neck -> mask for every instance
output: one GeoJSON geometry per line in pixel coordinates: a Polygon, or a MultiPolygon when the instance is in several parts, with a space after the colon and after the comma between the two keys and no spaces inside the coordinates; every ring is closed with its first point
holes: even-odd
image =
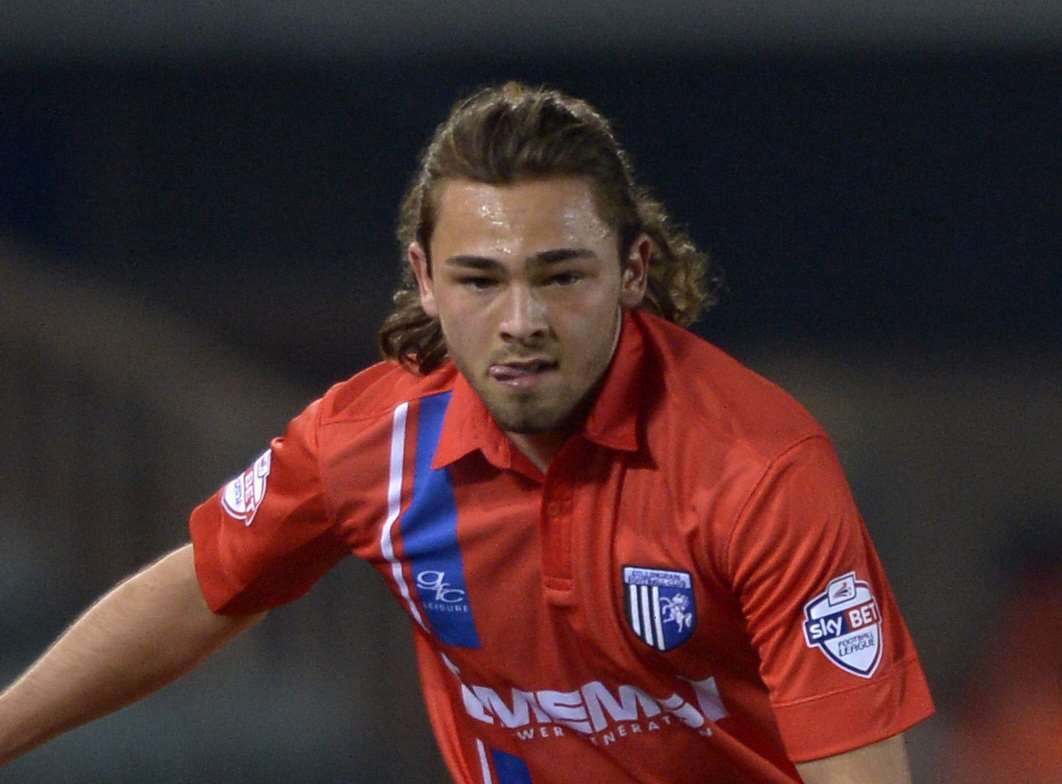
{"type": "MultiPolygon", "coordinates": [[[[557,430],[540,433],[519,433],[506,431],[506,434],[517,448],[545,475],[552,460],[576,428],[568,427],[557,430]]],[[[605,371],[614,357],[622,328],[623,309],[618,307],[609,360],[605,371]]],[[[587,414],[600,388],[601,378],[599,378],[587,399],[581,405],[575,420],[581,422],[587,414]]]]}

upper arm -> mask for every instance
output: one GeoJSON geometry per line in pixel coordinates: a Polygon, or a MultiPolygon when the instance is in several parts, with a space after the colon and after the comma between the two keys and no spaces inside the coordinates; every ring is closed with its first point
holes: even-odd
{"type": "Polygon", "coordinates": [[[746,506],[729,542],[731,585],[748,625],[748,637],[759,656],[760,671],[786,751],[793,760],[825,759],[855,747],[866,747],[903,731],[932,713],[932,705],[915,650],[882,568],[829,442],[820,436],[801,441],[774,460],[746,506]]]}
{"type": "Polygon", "coordinates": [[[292,420],[281,437],[272,440],[269,447],[251,465],[193,510],[188,523],[194,547],[195,567],[204,598],[214,611],[226,614],[258,613],[301,596],[349,550],[338,534],[326,501],[318,463],[317,425],[320,406],[317,401],[292,420]]]}
{"type": "Polygon", "coordinates": [[[904,741],[902,733],[882,741],[847,752],[818,760],[797,764],[798,773],[806,784],[910,784],[911,779],[904,741]]]}
{"type": "Polygon", "coordinates": [[[195,569],[193,544],[187,543],[147,567],[128,582],[140,582],[139,590],[147,602],[154,596],[169,603],[165,613],[168,617],[184,619],[188,629],[196,634],[225,639],[252,625],[265,616],[265,612],[226,616],[215,614],[208,605],[202,593],[195,569]]]}

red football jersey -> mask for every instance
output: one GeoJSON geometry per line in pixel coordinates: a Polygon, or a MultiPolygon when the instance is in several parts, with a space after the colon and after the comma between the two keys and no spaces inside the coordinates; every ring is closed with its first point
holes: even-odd
{"type": "Polygon", "coordinates": [[[604,383],[585,423],[541,474],[499,430],[475,392],[450,364],[422,378],[388,362],[376,365],[335,387],[296,418],[254,465],[193,512],[191,523],[198,575],[209,605],[218,612],[258,611],[297,598],[342,556],[352,553],[377,567],[412,620],[426,705],[446,764],[457,782],[780,782],[798,780],[793,763],[836,754],[898,734],[933,711],[917,655],[830,444],[817,422],[785,393],[691,333],[643,312],[629,312],[604,383]]]}

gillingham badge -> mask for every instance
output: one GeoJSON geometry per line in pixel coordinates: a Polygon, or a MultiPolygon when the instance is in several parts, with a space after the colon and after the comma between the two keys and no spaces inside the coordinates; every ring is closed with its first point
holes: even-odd
{"type": "Polygon", "coordinates": [[[681,571],[671,571],[635,566],[625,566],[622,571],[625,593],[626,616],[633,632],[646,644],[659,651],[668,651],[686,641],[691,635],[696,624],[694,597],[690,575],[681,571]]]}
{"type": "Polygon", "coordinates": [[[849,572],[830,581],[824,592],[815,597],[804,606],[805,621],[803,626],[806,645],[811,648],[817,647],[830,661],[847,672],[865,678],[871,677],[879,664],[883,648],[880,610],[868,583],[857,579],[855,572],[849,572]]]}

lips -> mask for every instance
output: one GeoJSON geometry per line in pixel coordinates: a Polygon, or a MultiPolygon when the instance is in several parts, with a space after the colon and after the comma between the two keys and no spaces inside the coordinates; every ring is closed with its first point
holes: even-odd
{"type": "Polygon", "coordinates": [[[556,368],[557,364],[554,360],[542,358],[514,361],[491,364],[488,370],[488,375],[493,379],[502,383],[515,386],[523,386],[533,383],[545,373],[556,368]]]}

